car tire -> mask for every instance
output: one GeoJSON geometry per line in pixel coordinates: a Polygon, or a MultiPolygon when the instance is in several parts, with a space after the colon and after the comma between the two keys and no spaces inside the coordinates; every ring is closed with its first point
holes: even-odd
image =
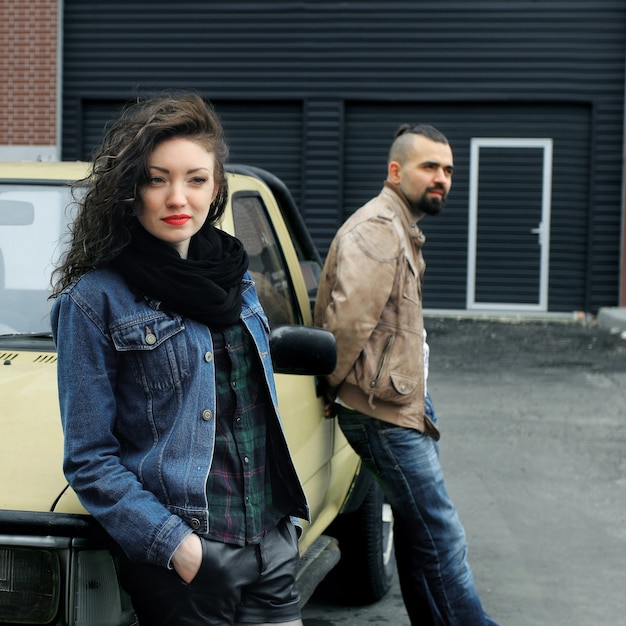
{"type": "Polygon", "coordinates": [[[386,502],[381,487],[373,480],[361,505],[355,512],[341,515],[336,519],[326,533],[338,539],[341,556],[338,564],[329,574],[318,589],[317,596],[325,601],[344,604],[363,605],[374,603],[386,595],[392,585],[396,567],[395,555],[393,548],[393,517],[390,506],[386,502]]]}

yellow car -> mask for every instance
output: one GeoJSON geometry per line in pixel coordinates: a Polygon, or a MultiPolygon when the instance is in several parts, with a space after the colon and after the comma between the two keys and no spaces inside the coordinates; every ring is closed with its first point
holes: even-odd
{"type": "MultiPolygon", "coordinates": [[[[120,589],[110,539],[86,512],[65,480],[62,470],[62,434],[57,395],[56,358],[49,325],[51,271],[63,250],[64,236],[73,211],[70,183],[85,177],[89,164],[78,163],[0,163],[0,491],[0,624],[53,624],[59,626],[122,626],[136,623],[127,595],[120,589]]],[[[332,334],[312,327],[311,308],[320,268],[320,258],[287,187],[277,178],[262,169],[244,166],[228,167],[230,201],[221,227],[241,238],[248,252],[253,277],[272,329],[271,342],[281,414],[294,461],[309,500],[312,518],[300,540],[299,585],[303,604],[333,567],[334,585],[349,602],[367,603],[381,598],[390,587],[395,564],[392,547],[392,520],[379,488],[344,439],[335,419],[325,419],[315,377],[333,370],[336,356],[332,334]]]]}

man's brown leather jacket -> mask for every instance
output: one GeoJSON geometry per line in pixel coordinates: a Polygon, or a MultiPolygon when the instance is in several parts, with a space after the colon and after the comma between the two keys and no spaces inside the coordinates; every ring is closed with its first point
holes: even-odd
{"type": "Polygon", "coordinates": [[[328,377],[329,401],[336,396],[342,403],[364,414],[399,425],[416,429],[438,439],[438,432],[434,424],[424,416],[424,374],[422,294],[422,279],[425,267],[421,251],[425,238],[400,191],[388,181],[381,192],[347,219],[337,233],[331,245],[322,274],[315,307],[315,324],[331,331],[336,337],[338,356],[336,370],[328,377]]]}

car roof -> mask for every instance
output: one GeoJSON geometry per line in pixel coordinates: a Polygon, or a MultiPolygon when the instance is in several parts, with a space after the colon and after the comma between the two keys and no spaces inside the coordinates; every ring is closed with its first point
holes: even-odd
{"type": "MultiPolygon", "coordinates": [[[[246,176],[259,180],[269,188],[278,202],[289,228],[298,239],[307,258],[317,260],[321,265],[321,258],[294,200],[290,192],[282,180],[262,168],[241,164],[226,164],[225,169],[228,174],[237,176],[246,176]]],[[[62,161],[54,162],[25,161],[21,162],[0,162],[0,181],[7,183],[31,182],[39,184],[64,182],[71,183],[86,178],[90,172],[91,163],[83,161],[62,161]]]]}

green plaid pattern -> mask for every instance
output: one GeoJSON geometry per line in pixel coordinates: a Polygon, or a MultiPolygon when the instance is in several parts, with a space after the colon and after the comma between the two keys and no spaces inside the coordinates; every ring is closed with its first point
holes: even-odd
{"type": "Polygon", "coordinates": [[[238,324],[220,332],[212,331],[216,377],[216,439],[213,461],[207,483],[209,506],[209,539],[240,546],[256,542],[284,516],[273,504],[270,472],[271,461],[267,453],[267,417],[272,409],[261,366],[253,341],[243,326],[238,324]]]}

